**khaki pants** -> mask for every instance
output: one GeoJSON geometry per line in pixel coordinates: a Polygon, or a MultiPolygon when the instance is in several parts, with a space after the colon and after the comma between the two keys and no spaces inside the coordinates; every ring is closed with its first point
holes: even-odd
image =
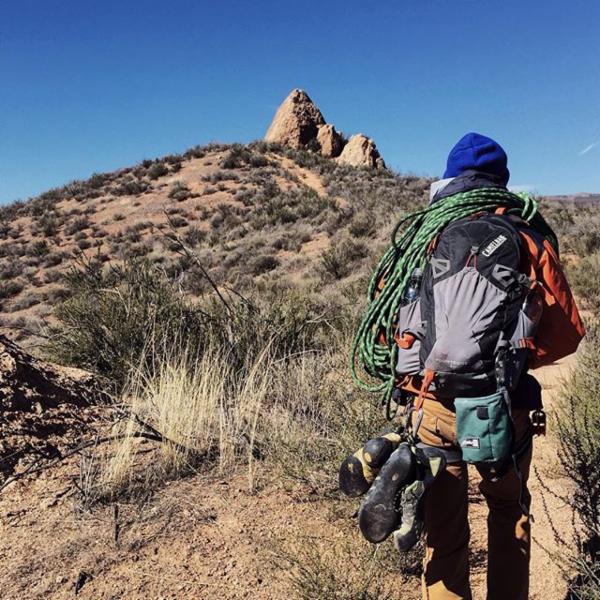
{"type": "MultiPolygon", "coordinates": [[[[423,598],[432,600],[471,599],[468,557],[469,530],[468,519],[468,477],[465,462],[450,463],[428,491],[425,501],[426,550],[423,579],[423,598]]],[[[511,468],[500,480],[494,483],[482,477],[479,487],[488,504],[488,543],[487,600],[526,600],[528,596],[530,545],[530,525],[528,517],[523,514],[519,501],[521,486],[515,469],[511,468]]],[[[418,435],[425,444],[451,449],[457,449],[455,415],[451,405],[431,400],[425,400],[423,420],[418,435]]],[[[513,415],[518,443],[528,432],[530,423],[528,410],[514,410],[513,415]]],[[[531,447],[519,461],[524,483],[524,501],[528,506],[530,498],[526,486],[531,459],[531,447]]]]}

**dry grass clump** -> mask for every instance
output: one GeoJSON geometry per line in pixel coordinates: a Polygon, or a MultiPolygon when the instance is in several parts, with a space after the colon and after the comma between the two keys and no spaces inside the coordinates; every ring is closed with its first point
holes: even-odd
{"type": "Polygon", "coordinates": [[[196,471],[217,468],[220,473],[247,468],[250,488],[254,485],[256,469],[265,468],[273,476],[307,484],[324,493],[335,493],[337,470],[341,458],[384,425],[380,411],[365,397],[355,393],[344,383],[346,345],[322,352],[301,352],[295,355],[275,358],[274,339],[265,344],[257,343],[255,352],[249,349],[244,370],[236,369],[232,357],[221,349],[210,347],[199,357],[186,353],[174,354],[150,374],[142,367],[134,370],[123,394],[119,419],[112,430],[119,438],[97,484],[103,491],[101,497],[128,496],[143,488],[147,491],[155,488],[167,479],[196,471]],[[140,450],[145,447],[144,431],[158,437],[159,446],[151,461],[138,462],[140,450]]]}
{"type": "Polygon", "coordinates": [[[99,497],[111,498],[130,495],[140,489],[151,490],[170,478],[190,474],[197,470],[217,467],[220,473],[244,463],[248,469],[249,485],[253,487],[255,444],[259,415],[268,392],[269,354],[266,350],[259,354],[243,379],[237,379],[224,354],[210,348],[201,358],[193,359],[184,353],[165,361],[155,373],[149,375],[142,369],[135,370],[123,396],[121,412],[124,416],[113,428],[113,434],[119,439],[113,445],[110,456],[99,473],[98,480],[92,483],[99,497]],[[150,461],[138,461],[144,433],[150,431],[161,440],[150,461]]]}

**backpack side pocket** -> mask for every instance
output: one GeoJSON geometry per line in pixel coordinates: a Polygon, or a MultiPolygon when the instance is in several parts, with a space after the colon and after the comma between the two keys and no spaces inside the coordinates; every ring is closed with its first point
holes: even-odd
{"type": "Polygon", "coordinates": [[[398,316],[395,340],[399,348],[396,369],[397,374],[401,376],[412,375],[416,375],[421,371],[420,354],[421,339],[424,333],[424,324],[421,319],[421,307],[420,298],[410,303],[401,307],[398,312],[398,316]]]}

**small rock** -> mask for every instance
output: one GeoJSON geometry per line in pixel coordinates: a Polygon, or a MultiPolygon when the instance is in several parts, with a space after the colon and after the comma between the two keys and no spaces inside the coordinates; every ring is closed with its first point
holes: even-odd
{"type": "Polygon", "coordinates": [[[373,140],[362,134],[357,134],[352,136],[344,147],[339,157],[337,158],[338,162],[354,166],[359,166],[382,169],[385,168],[385,164],[379,153],[373,140]]]}

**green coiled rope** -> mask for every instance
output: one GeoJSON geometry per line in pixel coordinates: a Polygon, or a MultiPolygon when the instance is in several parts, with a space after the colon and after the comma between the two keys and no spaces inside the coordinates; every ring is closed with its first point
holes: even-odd
{"type": "Polygon", "coordinates": [[[423,209],[410,214],[400,220],[393,231],[391,244],[380,260],[371,278],[368,289],[368,306],[353,342],[350,361],[353,380],[359,388],[372,392],[382,392],[382,404],[389,406],[395,383],[395,370],[398,348],[394,341],[394,323],[408,281],[415,268],[425,269],[427,250],[434,238],[450,223],[482,211],[493,212],[500,207],[505,207],[506,213],[518,215],[548,240],[558,253],[557,237],[538,211],[538,202],[524,194],[515,194],[504,189],[482,188],[446,197],[423,209]],[[360,368],[371,380],[364,379],[359,374],[360,368]],[[382,332],[387,343],[380,343],[382,332]],[[382,289],[378,290],[381,281],[386,282],[382,289]]]}

